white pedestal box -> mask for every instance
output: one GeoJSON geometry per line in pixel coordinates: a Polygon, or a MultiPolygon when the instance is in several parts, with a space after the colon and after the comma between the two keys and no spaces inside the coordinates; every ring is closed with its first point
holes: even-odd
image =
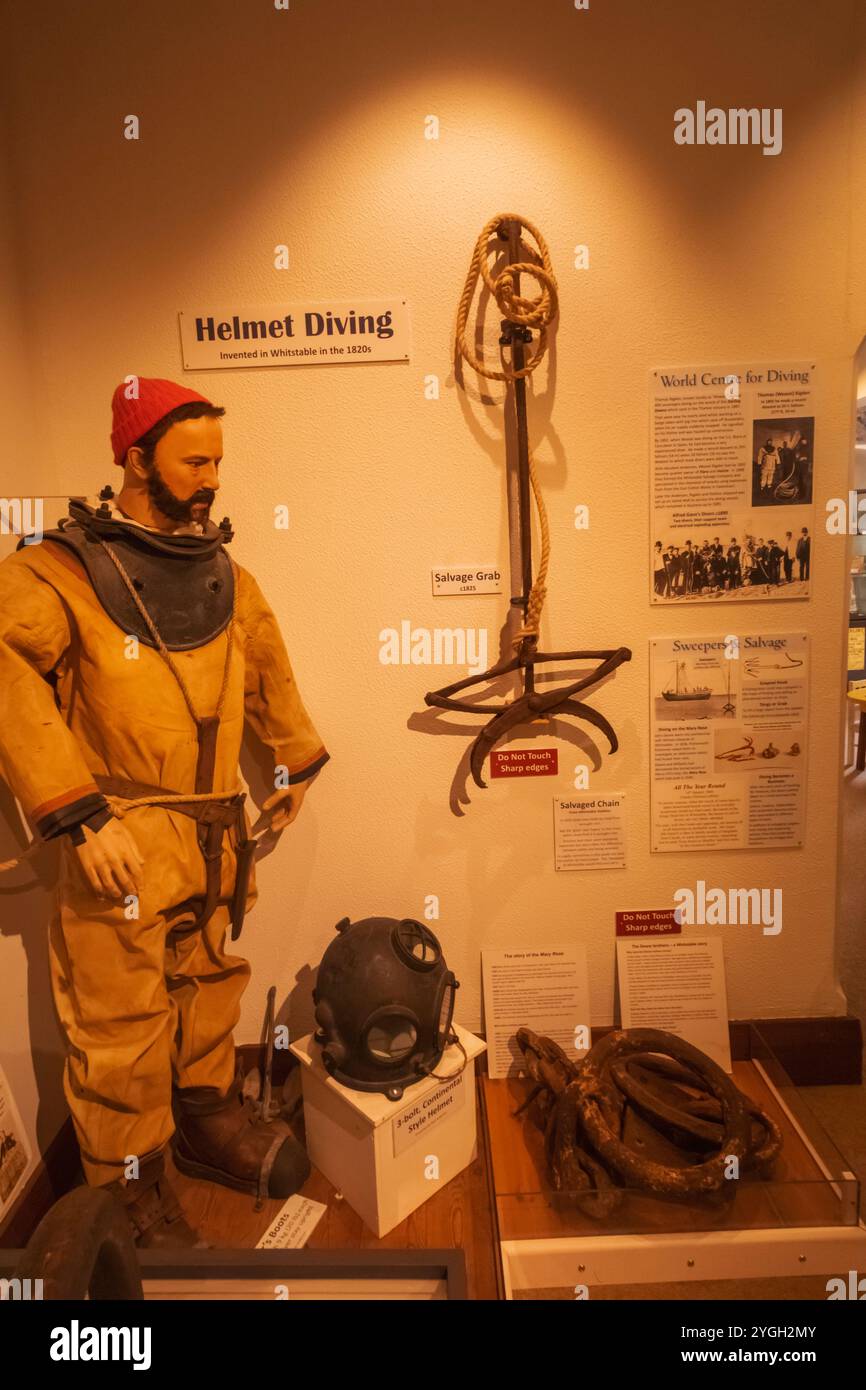
{"type": "Polygon", "coordinates": [[[475,1058],[487,1049],[484,1042],[455,1024],[454,1028],[468,1056],[463,1072],[460,1048],[453,1045],[446,1050],[435,1070],[447,1080],[427,1079],[407,1088],[401,1100],[395,1103],[382,1094],[351,1090],[330,1077],[322,1064],[320,1047],[310,1034],[289,1045],[302,1064],[302,1084],[307,1151],[313,1165],[323,1173],[377,1236],[384,1236],[476,1158],[476,1128],[475,1058]]]}

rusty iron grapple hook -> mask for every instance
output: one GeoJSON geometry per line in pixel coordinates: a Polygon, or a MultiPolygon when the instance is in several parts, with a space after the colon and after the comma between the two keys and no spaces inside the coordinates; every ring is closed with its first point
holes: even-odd
{"type": "Polygon", "coordinates": [[[600,682],[620,665],[631,659],[631,650],[623,647],[613,650],[542,653],[535,650],[498,663],[487,671],[425,695],[427,706],[472,713],[488,713],[492,716],[475,738],[470,751],[470,766],[474,782],[482,789],[487,785],[481,775],[484,759],[498,741],[521,724],[537,719],[569,714],[585,720],[606,735],[612,753],[618,749],[618,739],[609,721],[594,708],[573,698],[577,693],[600,682]],[[521,695],[502,705],[481,705],[452,697],[458,692],[517,670],[526,671],[541,663],[555,661],[596,660],[600,663],[592,672],[568,685],[542,692],[527,685],[521,695]]]}
{"type": "Polygon", "coordinates": [[[522,610],[523,626],[514,640],[515,656],[504,658],[481,675],[471,676],[425,695],[427,706],[491,716],[472,742],[468,761],[477,787],[487,787],[481,773],[485,758],[499,740],[524,723],[566,714],[583,720],[605,734],[612,752],[617,751],[618,739],[609,721],[594,708],[573,697],[599,683],[632,657],[627,647],[595,651],[579,650],[547,653],[537,650],[549,551],[549,529],[537,474],[529,445],[526,403],[526,379],[544,358],[547,328],[558,314],[558,293],[547,247],[540,232],[527,219],[505,213],[489,220],[478,239],[458,312],[455,369],[461,357],[483,377],[506,382],[515,418],[517,496],[515,500],[516,536],[520,554],[520,592],[511,598],[512,605],[522,610]],[[479,278],[502,311],[500,346],[510,348],[510,360],[503,358],[502,370],[492,369],[470,349],[467,334],[468,314],[479,278]],[[542,692],[535,689],[535,667],[551,661],[597,661],[595,669],[571,683],[542,692]],[[520,674],[522,690],[511,699],[499,704],[480,704],[454,697],[471,687],[516,672],[520,674]],[[534,492],[541,527],[542,545],[538,574],[533,580],[530,490],[534,492]],[[487,265],[490,240],[508,243],[507,259],[494,277],[487,265]],[[534,300],[520,293],[521,273],[537,279],[541,291],[534,300]],[[521,237],[523,228],[535,239],[535,248],[521,237]],[[533,341],[533,330],[539,334],[535,352],[525,350],[533,341]]]}

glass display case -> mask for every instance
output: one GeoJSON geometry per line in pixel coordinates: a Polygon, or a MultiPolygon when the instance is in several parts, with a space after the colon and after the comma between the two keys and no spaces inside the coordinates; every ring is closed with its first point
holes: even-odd
{"type": "MultiPolygon", "coordinates": [[[[733,1062],[733,1079],[742,1091],[759,1102],[780,1127],[784,1143],[769,1180],[747,1172],[724,1187],[721,1197],[684,1200],[665,1198],[623,1188],[614,1211],[601,1220],[583,1194],[552,1191],[548,1177],[543,1135],[527,1111],[514,1115],[531,1088],[527,1077],[483,1081],[483,1100],[490,1137],[494,1196],[504,1294],[507,1298],[611,1296],[612,1289],[632,1288],[632,1297],[665,1296],[649,1286],[678,1285],[676,1297],[689,1297],[688,1284],[737,1279],[740,1297],[746,1297],[743,1280],[804,1279],[803,1297],[826,1297],[826,1279],[866,1267],[866,1229],[861,1222],[859,1181],[784,1071],[757,1027],[747,1029],[746,1055],[733,1062]]],[[[635,1130],[622,1136],[632,1145],[654,1142],[635,1130]]]]}

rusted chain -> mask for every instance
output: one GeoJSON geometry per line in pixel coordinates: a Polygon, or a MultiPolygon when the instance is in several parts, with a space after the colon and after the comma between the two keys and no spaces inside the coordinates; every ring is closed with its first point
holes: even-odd
{"type": "Polygon", "coordinates": [[[634,1029],[609,1033],[580,1061],[573,1060],[553,1041],[525,1027],[518,1029],[517,1041],[534,1087],[516,1114],[535,1101],[545,1137],[551,1183],[558,1200],[571,1201],[589,1215],[603,1219],[615,1209],[627,1189],[668,1197],[715,1198],[737,1191],[728,1180],[732,1157],[762,1177],[769,1176],[783,1143],[779,1127],[757,1102],[745,1095],[716,1063],[685,1040],[661,1030],[634,1029]],[[683,1166],[655,1162],[622,1140],[623,1122],[627,1105],[683,1150],[683,1166]],[[702,1162],[694,1161],[695,1151],[702,1149],[708,1154],[702,1162]]]}

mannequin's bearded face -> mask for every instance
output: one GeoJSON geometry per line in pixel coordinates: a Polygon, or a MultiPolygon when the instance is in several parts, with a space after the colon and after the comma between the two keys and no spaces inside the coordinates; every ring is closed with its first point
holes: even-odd
{"type": "Polygon", "coordinates": [[[157,443],[147,482],[148,492],[152,503],[163,515],[180,524],[193,522],[203,525],[207,521],[219,484],[218,470],[223,448],[222,432],[219,420],[207,417],[176,422],[157,443]]]}

